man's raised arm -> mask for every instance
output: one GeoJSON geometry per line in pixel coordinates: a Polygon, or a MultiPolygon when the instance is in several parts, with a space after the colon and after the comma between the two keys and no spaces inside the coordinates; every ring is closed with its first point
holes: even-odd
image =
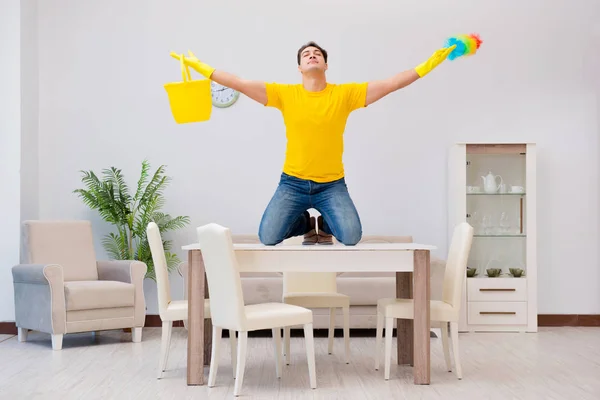
{"type": "Polygon", "coordinates": [[[369,82],[367,87],[366,106],[371,104],[391,93],[409,85],[427,74],[445,60],[456,46],[454,45],[448,48],[443,48],[436,51],[430,58],[413,69],[406,70],[387,79],[369,82]]]}
{"type": "MultiPolygon", "coordinates": [[[[218,70],[198,60],[190,50],[189,52],[189,56],[184,56],[184,63],[194,69],[205,77],[222,85],[238,91],[250,98],[264,105],[267,103],[267,97],[266,84],[261,81],[255,81],[243,79],[232,74],[221,70],[218,70]]],[[[181,55],[171,52],[171,56],[179,60],[181,55]]]]}

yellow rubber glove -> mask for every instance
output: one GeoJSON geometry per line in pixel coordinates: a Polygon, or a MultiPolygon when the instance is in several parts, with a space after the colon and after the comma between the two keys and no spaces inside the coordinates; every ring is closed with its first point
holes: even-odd
{"type": "MultiPolygon", "coordinates": [[[[188,57],[184,56],[183,57],[184,64],[191,67],[205,77],[209,79],[215,70],[216,69],[200,61],[196,57],[192,52],[188,50],[189,55],[188,57]]],[[[171,52],[170,54],[174,59],[180,60],[181,55],[171,52]]]]}
{"type": "Polygon", "coordinates": [[[436,51],[433,54],[430,58],[421,64],[420,64],[414,69],[420,77],[423,77],[433,70],[437,66],[444,61],[456,46],[456,44],[448,48],[443,48],[436,51]]]}

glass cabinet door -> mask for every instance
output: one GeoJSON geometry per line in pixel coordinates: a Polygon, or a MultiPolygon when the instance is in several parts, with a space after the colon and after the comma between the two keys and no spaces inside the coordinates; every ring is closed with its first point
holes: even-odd
{"type": "Polygon", "coordinates": [[[526,239],[527,235],[526,216],[527,205],[526,186],[526,162],[525,145],[508,145],[500,148],[481,145],[467,145],[466,185],[465,189],[467,216],[467,222],[474,227],[473,243],[468,265],[468,277],[518,277],[526,274],[526,239]]]}

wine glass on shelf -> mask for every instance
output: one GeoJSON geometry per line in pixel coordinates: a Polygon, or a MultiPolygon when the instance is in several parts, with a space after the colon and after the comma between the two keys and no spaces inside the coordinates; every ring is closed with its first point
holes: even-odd
{"type": "Polygon", "coordinates": [[[489,235],[493,233],[493,229],[491,216],[490,214],[487,214],[483,215],[482,220],[480,227],[480,233],[484,235],[489,235]]]}
{"type": "Polygon", "coordinates": [[[499,226],[500,234],[508,234],[510,233],[510,229],[511,227],[509,218],[506,212],[502,212],[500,218],[499,222],[499,226]]]}

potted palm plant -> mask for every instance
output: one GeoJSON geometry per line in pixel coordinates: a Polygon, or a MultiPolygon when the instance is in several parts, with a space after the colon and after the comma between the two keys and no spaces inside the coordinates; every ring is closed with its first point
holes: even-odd
{"type": "Polygon", "coordinates": [[[150,165],[146,159],[142,163],[140,175],[135,190],[132,195],[121,170],[114,167],[103,169],[100,177],[92,171],[81,171],[84,188],[73,190],[87,206],[97,211],[104,220],[114,225],[116,231],[105,235],[102,240],[103,247],[111,259],[122,260],[136,260],[144,262],[147,266],[146,278],[156,280],[155,270],[146,234],[146,228],[149,222],[156,222],[163,236],[163,243],[169,272],[176,268],[180,261],[176,254],[171,252],[171,241],[164,239],[165,232],[182,228],[189,223],[189,216],[172,217],[161,210],[165,203],[164,196],[164,190],[171,179],[165,175],[165,166],[161,165],[154,173],[150,174],[150,165]]]}

